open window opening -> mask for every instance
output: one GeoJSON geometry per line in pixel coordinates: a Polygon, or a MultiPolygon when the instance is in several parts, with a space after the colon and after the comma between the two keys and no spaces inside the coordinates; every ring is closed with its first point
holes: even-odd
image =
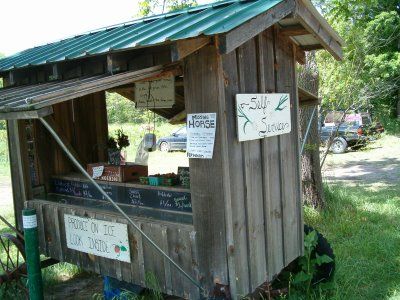
{"type": "Polygon", "coordinates": [[[117,139],[118,133],[122,133],[128,137],[129,142],[129,146],[123,148],[121,152],[123,159],[129,164],[136,164],[148,166],[148,175],[166,175],[170,176],[177,175],[179,170],[189,167],[189,162],[186,156],[186,143],[187,139],[186,130],[186,124],[184,119],[177,122],[171,122],[166,118],[147,108],[137,108],[134,102],[115,92],[106,94],[108,122],[108,131],[109,137],[117,139]],[[155,139],[154,147],[150,148],[146,138],[153,135],[155,139]]]}
{"type": "MultiPolygon", "coordinates": [[[[186,156],[186,120],[182,80],[174,79],[175,100],[170,107],[141,107],[131,93],[136,90],[134,85],[124,86],[107,91],[97,92],[89,95],[53,105],[53,114],[46,117],[46,121],[52,126],[69,150],[89,173],[111,197],[115,201],[128,213],[134,216],[150,218],[156,220],[192,224],[192,207],[191,203],[189,162],[186,156]]],[[[112,210],[109,204],[95,187],[78,171],[39,120],[29,121],[20,121],[27,144],[24,148],[29,161],[26,176],[31,182],[33,199],[46,200],[69,205],[75,205],[105,210],[112,210]]]]}

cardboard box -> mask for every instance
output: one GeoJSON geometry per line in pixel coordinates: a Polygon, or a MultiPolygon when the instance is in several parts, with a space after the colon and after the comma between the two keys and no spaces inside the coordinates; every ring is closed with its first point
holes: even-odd
{"type": "Polygon", "coordinates": [[[103,171],[100,176],[94,179],[115,182],[122,182],[139,181],[139,177],[144,176],[148,176],[148,166],[137,165],[129,163],[125,165],[121,165],[119,166],[115,165],[111,165],[107,163],[94,163],[92,164],[88,164],[87,169],[88,173],[93,177],[93,170],[94,168],[103,167],[103,171]]]}

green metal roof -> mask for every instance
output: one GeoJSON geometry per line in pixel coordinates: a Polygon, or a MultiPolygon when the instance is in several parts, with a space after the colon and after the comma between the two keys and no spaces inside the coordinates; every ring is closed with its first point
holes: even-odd
{"type": "Polygon", "coordinates": [[[242,24],[258,15],[263,13],[284,0],[228,0],[210,4],[136,20],[130,22],[104,28],[45,45],[32,48],[0,60],[0,72],[21,68],[40,65],[107,53],[113,51],[156,45],[171,41],[196,37],[202,35],[210,36],[227,32],[242,24]]]}

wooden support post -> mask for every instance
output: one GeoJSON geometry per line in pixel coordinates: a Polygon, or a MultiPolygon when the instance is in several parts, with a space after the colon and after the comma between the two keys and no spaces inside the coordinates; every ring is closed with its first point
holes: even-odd
{"type": "Polygon", "coordinates": [[[23,139],[24,135],[23,133],[22,122],[17,120],[7,120],[7,130],[9,150],[10,167],[11,173],[14,208],[15,222],[17,228],[22,231],[22,210],[24,206],[25,201],[28,200],[28,195],[31,188],[30,183],[26,175],[27,167],[24,163],[23,154],[26,151],[22,151],[24,145],[20,145],[26,140],[23,139]]]}
{"type": "Polygon", "coordinates": [[[191,192],[193,211],[193,221],[196,234],[196,245],[199,259],[198,264],[202,283],[209,291],[213,290],[215,284],[227,285],[229,281],[227,266],[227,252],[225,224],[225,198],[230,198],[229,184],[225,181],[229,181],[229,175],[226,168],[226,161],[228,157],[225,152],[227,148],[223,88],[223,77],[220,57],[214,45],[208,45],[184,59],[184,73],[185,101],[187,114],[212,112],[217,114],[217,125],[214,149],[212,159],[190,159],[189,163],[190,167],[191,192]]]}
{"type": "Polygon", "coordinates": [[[171,50],[172,62],[179,61],[210,43],[211,41],[210,37],[201,37],[197,38],[178,41],[171,46],[171,50]]]}

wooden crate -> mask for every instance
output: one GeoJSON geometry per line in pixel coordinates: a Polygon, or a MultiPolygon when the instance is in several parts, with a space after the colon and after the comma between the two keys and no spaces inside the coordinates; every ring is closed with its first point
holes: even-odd
{"type": "Polygon", "coordinates": [[[118,182],[122,182],[139,181],[139,177],[144,176],[148,176],[148,167],[146,166],[131,164],[116,166],[118,165],[112,165],[105,163],[94,163],[92,164],[88,164],[87,169],[88,173],[93,177],[93,168],[95,167],[104,166],[104,170],[102,175],[95,179],[106,181],[118,182]]]}

